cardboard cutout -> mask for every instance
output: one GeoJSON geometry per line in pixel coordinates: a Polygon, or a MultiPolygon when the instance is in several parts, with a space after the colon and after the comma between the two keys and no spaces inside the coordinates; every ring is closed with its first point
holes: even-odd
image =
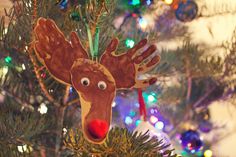
{"type": "Polygon", "coordinates": [[[82,113],[82,122],[83,132],[85,136],[90,142],[97,143],[102,143],[105,139],[109,129],[112,115],[112,103],[117,89],[132,88],[143,88],[155,83],[156,78],[151,78],[144,80],[138,80],[137,76],[150,70],[159,63],[160,57],[155,55],[150,61],[145,62],[148,57],[155,52],[156,48],[153,44],[140,55],[136,55],[136,52],[145,46],[147,42],[146,38],[125,53],[118,56],[114,54],[118,45],[118,39],[113,39],[100,59],[100,63],[90,60],[86,51],[83,47],[76,33],[72,31],[69,42],[64,35],[51,19],[39,18],[36,26],[34,30],[36,37],[34,48],[38,59],[45,65],[52,76],[61,83],[72,85],[76,90],[80,96],[80,100],[82,113]]]}

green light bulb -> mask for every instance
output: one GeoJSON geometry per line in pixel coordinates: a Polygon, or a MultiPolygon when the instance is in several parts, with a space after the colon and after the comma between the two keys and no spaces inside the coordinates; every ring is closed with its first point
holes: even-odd
{"type": "Polygon", "coordinates": [[[135,43],[134,40],[128,38],[128,40],[127,38],[125,42],[126,46],[126,47],[131,48],[133,47],[135,43]]]}
{"type": "Polygon", "coordinates": [[[6,64],[7,63],[11,63],[12,59],[10,56],[7,56],[5,59],[6,64]]]}
{"type": "Polygon", "coordinates": [[[132,0],[131,4],[135,6],[135,5],[139,5],[141,3],[140,0],[132,0]]]}

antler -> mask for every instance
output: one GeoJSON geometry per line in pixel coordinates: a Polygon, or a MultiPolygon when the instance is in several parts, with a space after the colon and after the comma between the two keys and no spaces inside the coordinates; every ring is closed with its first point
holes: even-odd
{"type": "Polygon", "coordinates": [[[146,59],[156,51],[156,46],[152,45],[149,47],[139,55],[136,54],[138,50],[142,48],[146,45],[147,41],[147,39],[142,40],[136,45],[132,48],[127,51],[127,52],[120,55],[115,55],[115,52],[117,48],[119,42],[116,38],[111,41],[111,42],[102,56],[100,62],[102,64],[110,71],[114,78],[116,82],[116,87],[119,88],[143,88],[148,86],[156,82],[156,78],[152,77],[144,80],[138,80],[137,78],[138,74],[142,74],[149,71],[153,68],[158,64],[160,60],[160,56],[154,56],[151,60],[146,59]]]}
{"type": "Polygon", "coordinates": [[[88,59],[88,55],[86,51],[83,47],[76,33],[77,32],[72,32],[70,38],[71,38],[71,42],[67,40],[66,39],[64,35],[56,25],[55,22],[49,19],[41,18],[37,21],[37,24],[34,30],[35,34],[36,34],[35,49],[37,56],[41,62],[45,65],[51,74],[59,81],[66,84],[71,84],[70,74],[70,70],[75,60],[79,58],[83,58],[88,59]]]}

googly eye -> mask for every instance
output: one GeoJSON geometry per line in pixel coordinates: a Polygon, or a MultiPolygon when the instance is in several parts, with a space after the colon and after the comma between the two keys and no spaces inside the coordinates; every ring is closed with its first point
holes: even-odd
{"type": "Polygon", "coordinates": [[[98,88],[102,90],[105,90],[107,88],[107,84],[103,81],[99,81],[98,84],[98,88]]]}
{"type": "Polygon", "coordinates": [[[81,79],[81,84],[85,86],[89,86],[90,82],[90,80],[86,77],[85,77],[81,79]]]}

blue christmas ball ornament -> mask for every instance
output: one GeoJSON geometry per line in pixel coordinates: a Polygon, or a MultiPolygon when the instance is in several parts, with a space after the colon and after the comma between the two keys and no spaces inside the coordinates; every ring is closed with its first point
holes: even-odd
{"type": "Polygon", "coordinates": [[[178,7],[175,12],[176,18],[181,21],[184,22],[192,21],[197,15],[198,10],[198,6],[197,5],[194,1],[190,0],[188,0],[186,1],[180,2],[178,5],[178,7]]]}
{"type": "Polygon", "coordinates": [[[181,138],[180,138],[182,146],[184,150],[190,153],[194,153],[198,151],[202,148],[203,144],[202,139],[201,141],[200,136],[198,132],[193,130],[189,130],[181,134],[181,138]]]}

